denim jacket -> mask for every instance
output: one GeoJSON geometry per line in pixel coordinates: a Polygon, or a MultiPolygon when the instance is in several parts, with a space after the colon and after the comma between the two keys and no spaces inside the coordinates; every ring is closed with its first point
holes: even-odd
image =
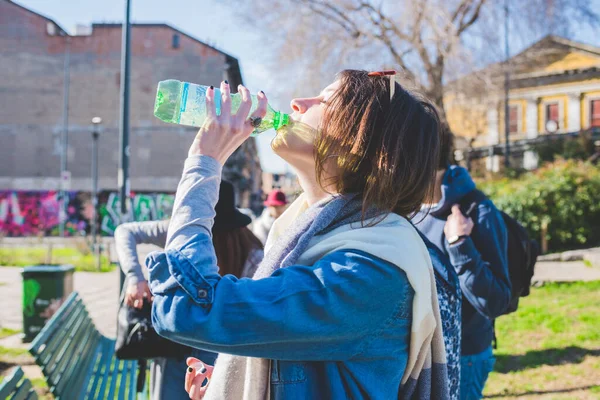
{"type": "Polygon", "coordinates": [[[151,253],[147,260],[151,289],[154,296],[152,319],[158,334],[173,340],[202,350],[271,359],[271,399],[330,399],[334,398],[371,399],[396,399],[408,359],[414,293],[403,271],[397,267],[369,254],[351,249],[331,253],[312,265],[296,265],[278,270],[268,278],[257,280],[219,275],[210,235],[220,180],[221,166],[211,157],[197,156],[186,159],[182,180],[178,188],[165,251],[151,253]]]}

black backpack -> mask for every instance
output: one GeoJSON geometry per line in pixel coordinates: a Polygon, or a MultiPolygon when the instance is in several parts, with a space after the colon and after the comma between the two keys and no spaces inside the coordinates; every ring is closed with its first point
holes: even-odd
{"type": "MultiPolygon", "coordinates": [[[[524,227],[516,220],[504,212],[500,211],[506,226],[508,235],[508,259],[507,257],[508,264],[509,276],[512,286],[510,303],[504,314],[509,314],[517,310],[520,297],[525,297],[529,295],[532,278],[534,274],[534,269],[537,258],[541,252],[538,243],[529,237],[528,233],[524,227]]],[[[476,215],[472,216],[477,209],[478,204],[487,199],[487,195],[476,189],[461,199],[461,208],[464,213],[476,222],[476,215]]]]}

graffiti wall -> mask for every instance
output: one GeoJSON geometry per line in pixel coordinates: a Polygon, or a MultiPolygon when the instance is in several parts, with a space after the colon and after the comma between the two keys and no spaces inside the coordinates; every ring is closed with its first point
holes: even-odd
{"type": "MultiPolygon", "coordinates": [[[[132,194],[132,204],[128,218],[129,221],[140,221],[161,220],[169,217],[173,208],[174,198],[174,194],[142,194],[132,194]]],[[[111,192],[107,192],[99,196],[99,207],[100,227],[102,234],[112,236],[114,231],[121,221],[120,206],[120,200],[117,193],[111,192]]]]}
{"type": "MultiPolygon", "coordinates": [[[[0,233],[5,236],[13,237],[24,236],[56,236],[59,231],[61,198],[58,191],[12,191],[0,190],[0,233]]],[[[132,206],[127,220],[144,221],[168,218],[172,210],[174,199],[174,194],[154,193],[132,193],[132,206]]],[[[90,220],[93,215],[93,207],[90,192],[66,192],[67,212],[65,226],[65,234],[71,236],[83,235],[90,230],[90,220]]],[[[105,192],[99,193],[98,222],[101,234],[109,236],[113,235],[115,228],[121,223],[120,206],[120,200],[116,192],[105,192]]]]}

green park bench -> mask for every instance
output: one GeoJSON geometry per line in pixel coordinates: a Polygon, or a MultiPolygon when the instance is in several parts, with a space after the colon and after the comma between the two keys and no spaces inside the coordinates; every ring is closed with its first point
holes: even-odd
{"type": "Polygon", "coordinates": [[[6,376],[5,380],[0,383],[0,399],[13,400],[36,400],[38,397],[31,383],[24,375],[24,373],[21,367],[15,367],[10,376],[6,376]]]}
{"type": "Polygon", "coordinates": [[[29,350],[42,370],[50,390],[56,400],[105,399],[137,399],[137,377],[138,365],[137,361],[119,360],[114,356],[115,340],[102,335],[96,328],[77,292],[71,294],[61,307],[34,339],[29,350]]]}

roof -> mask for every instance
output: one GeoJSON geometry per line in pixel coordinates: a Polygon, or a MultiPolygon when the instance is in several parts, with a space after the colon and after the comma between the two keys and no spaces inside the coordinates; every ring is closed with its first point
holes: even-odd
{"type": "MultiPolygon", "coordinates": [[[[240,67],[237,58],[217,48],[199,40],[193,36],[177,28],[165,23],[132,23],[131,27],[146,27],[167,28],[194,41],[219,53],[225,56],[227,61],[228,66],[227,71],[229,79],[236,86],[243,83],[240,67]]],[[[11,0],[0,0],[1,1],[6,1],[25,11],[40,17],[57,26],[61,30],[61,35],[70,36],[65,29],[64,29],[52,19],[34,11],[11,0]]],[[[93,23],[91,28],[122,28],[122,23],[93,23]]]]}
{"type": "Polygon", "coordinates": [[[537,42],[536,42],[519,53],[510,59],[514,59],[536,48],[541,47],[549,47],[553,45],[560,45],[569,48],[592,54],[600,57],[600,48],[598,47],[578,42],[562,37],[554,35],[548,35],[543,38],[537,42]]]}
{"type": "MultiPolygon", "coordinates": [[[[166,23],[130,23],[131,27],[146,27],[167,28],[172,30],[196,42],[212,49],[220,53],[237,61],[237,59],[229,54],[215,47],[208,44],[185,32],[166,23]]],[[[91,28],[122,28],[122,23],[93,23],[91,28]]]]}
{"type": "MultiPolygon", "coordinates": [[[[578,75],[598,74],[598,67],[588,67],[577,69],[547,71],[531,69],[532,65],[546,65],[550,64],[571,50],[584,53],[596,57],[600,57],[600,48],[554,35],[547,35],[512,57],[508,61],[511,72],[511,87],[525,87],[533,83],[536,78],[541,85],[541,78],[547,83],[562,79],[573,80],[578,75]],[[523,80],[517,85],[517,80],[523,80]]],[[[473,79],[474,84],[479,84],[481,79],[504,82],[504,73],[507,60],[491,64],[480,70],[471,73],[447,84],[448,89],[460,85],[461,86],[473,79]]]]}
{"type": "Polygon", "coordinates": [[[46,20],[47,21],[52,23],[58,27],[63,35],[68,35],[67,31],[52,19],[44,15],[34,11],[24,6],[17,3],[13,0],[4,0],[11,4],[23,10],[40,17],[46,20]]]}

